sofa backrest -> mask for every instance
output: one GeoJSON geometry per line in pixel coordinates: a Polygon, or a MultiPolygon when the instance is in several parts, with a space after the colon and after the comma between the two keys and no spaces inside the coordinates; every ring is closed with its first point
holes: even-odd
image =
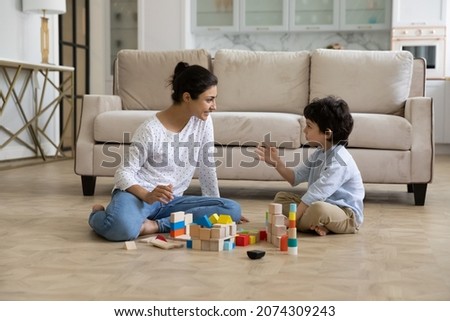
{"type": "Polygon", "coordinates": [[[219,79],[218,88],[217,107],[219,111],[264,112],[284,112],[300,114],[308,102],[310,56],[308,51],[290,52],[283,52],[251,51],[223,49],[216,52],[213,62],[213,72],[219,79]]]}
{"type": "Polygon", "coordinates": [[[113,90],[114,94],[121,97],[123,108],[133,110],[145,109],[150,110],[160,110],[168,107],[172,103],[171,98],[171,89],[169,83],[175,67],[178,62],[183,61],[192,64],[200,65],[208,69],[211,69],[211,58],[209,53],[203,49],[194,50],[164,51],[155,52],[138,50],[121,50],[117,55],[114,73],[114,86],[113,90]]]}
{"type": "Polygon", "coordinates": [[[413,69],[413,55],[407,51],[367,51],[343,50],[317,49],[311,53],[310,101],[315,98],[319,98],[329,95],[335,95],[345,100],[349,105],[351,112],[360,113],[401,114],[406,100],[409,96],[413,69]]]}

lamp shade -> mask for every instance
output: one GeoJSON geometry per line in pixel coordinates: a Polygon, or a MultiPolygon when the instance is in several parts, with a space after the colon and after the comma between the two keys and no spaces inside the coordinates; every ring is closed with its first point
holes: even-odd
{"type": "Polygon", "coordinates": [[[66,0],[22,0],[22,12],[33,12],[41,14],[41,13],[45,12],[45,14],[64,14],[66,11],[66,0]]]}

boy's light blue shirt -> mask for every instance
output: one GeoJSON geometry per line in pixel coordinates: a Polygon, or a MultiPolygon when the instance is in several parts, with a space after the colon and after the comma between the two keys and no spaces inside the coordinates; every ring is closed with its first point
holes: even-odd
{"type": "Polygon", "coordinates": [[[348,207],[352,209],[355,214],[355,221],[359,227],[363,221],[363,200],[365,195],[365,191],[360,172],[353,158],[345,147],[341,145],[336,145],[326,151],[321,148],[317,148],[309,158],[303,161],[303,163],[294,168],[295,178],[293,187],[303,182],[308,182],[308,187],[307,191],[302,197],[302,201],[308,206],[317,201],[324,201],[342,207],[348,207]]]}

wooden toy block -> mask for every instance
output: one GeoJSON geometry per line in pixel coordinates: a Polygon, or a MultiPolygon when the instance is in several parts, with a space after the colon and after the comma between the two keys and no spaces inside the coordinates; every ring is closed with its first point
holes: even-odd
{"type": "Polygon", "coordinates": [[[280,242],[280,251],[287,251],[288,249],[288,237],[287,235],[283,235],[282,237],[281,235],[280,242]]]}
{"type": "Polygon", "coordinates": [[[228,224],[220,224],[218,223],[213,225],[213,228],[224,228],[224,234],[225,232],[224,237],[226,238],[231,236],[230,233],[230,225],[228,224]]]}
{"type": "Polygon", "coordinates": [[[297,238],[289,238],[287,243],[288,247],[296,247],[298,246],[298,242],[297,238]]]}
{"type": "Polygon", "coordinates": [[[172,242],[167,242],[157,239],[155,239],[150,241],[150,244],[154,246],[163,249],[167,249],[165,250],[176,248],[180,248],[184,246],[184,243],[172,242]]]}
{"type": "Polygon", "coordinates": [[[292,221],[296,221],[296,213],[294,212],[289,212],[289,220],[292,221]]]}
{"type": "Polygon", "coordinates": [[[210,240],[211,238],[211,229],[209,228],[200,228],[200,232],[199,236],[200,240],[210,240]]]}
{"type": "Polygon", "coordinates": [[[223,251],[224,247],[224,240],[222,239],[220,240],[211,240],[210,242],[210,246],[209,250],[212,251],[223,251]]]}
{"type": "Polygon", "coordinates": [[[176,237],[172,238],[176,240],[181,241],[181,240],[186,241],[191,239],[191,236],[186,234],[181,234],[183,235],[180,235],[176,237]]]}
{"type": "Polygon", "coordinates": [[[280,236],[285,234],[287,233],[287,229],[285,225],[273,225],[272,228],[272,235],[280,236]]]}
{"type": "Polygon", "coordinates": [[[193,223],[193,214],[191,213],[186,213],[184,217],[185,224],[188,225],[192,223],[193,223]]]}
{"type": "Polygon", "coordinates": [[[288,247],[288,254],[291,255],[298,255],[298,247],[288,247]]]}
{"type": "Polygon", "coordinates": [[[235,239],[236,243],[236,246],[248,246],[249,244],[249,236],[245,234],[238,234],[240,235],[236,235],[235,239]]]}
{"type": "Polygon", "coordinates": [[[249,244],[251,245],[256,244],[256,239],[255,235],[249,235],[249,244]]]}
{"type": "Polygon", "coordinates": [[[126,241],[124,244],[124,248],[127,250],[136,250],[137,248],[136,243],[133,241],[126,241]]]}
{"type": "Polygon", "coordinates": [[[156,239],[160,239],[160,240],[168,242],[167,241],[167,240],[163,235],[159,234],[156,236],[156,239]]]}
{"type": "Polygon", "coordinates": [[[186,242],[186,246],[188,249],[192,249],[192,242],[194,241],[190,240],[187,240],[186,242]]]}
{"type": "Polygon", "coordinates": [[[182,221],[186,220],[185,219],[185,212],[183,211],[177,211],[179,212],[174,212],[170,214],[170,222],[172,223],[182,221]]]}
{"type": "Polygon", "coordinates": [[[290,220],[289,223],[289,228],[296,228],[296,221],[294,221],[290,220]]]}
{"type": "Polygon", "coordinates": [[[202,248],[202,241],[199,239],[193,239],[192,242],[192,249],[197,250],[201,250],[202,248]]]}
{"type": "Polygon", "coordinates": [[[267,231],[265,230],[260,230],[259,233],[259,239],[262,241],[267,241],[267,231]]]}
{"type": "Polygon", "coordinates": [[[220,226],[222,227],[214,227],[214,225],[212,229],[211,227],[211,236],[210,234],[211,239],[220,239],[225,237],[226,229],[227,228],[220,226]]]}
{"type": "Polygon", "coordinates": [[[255,238],[255,243],[259,243],[260,241],[260,236],[259,231],[258,231],[252,230],[254,231],[250,231],[249,234],[250,236],[254,236],[255,238]]]}
{"type": "Polygon", "coordinates": [[[229,235],[232,236],[236,235],[237,233],[237,226],[235,222],[232,222],[229,227],[229,235]]]}
{"type": "Polygon", "coordinates": [[[289,228],[288,231],[288,238],[295,238],[296,240],[297,236],[297,229],[289,228]]]}
{"type": "Polygon", "coordinates": [[[190,235],[192,239],[199,239],[200,237],[200,230],[201,226],[196,224],[191,224],[190,227],[190,235]]]}
{"type": "Polygon", "coordinates": [[[272,243],[272,234],[269,232],[267,232],[267,242],[272,243]]]}
{"type": "Polygon", "coordinates": [[[149,236],[151,237],[142,238],[138,239],[138,242],[142,243],[146,243],[149,244],[151,240],[153,240],[157,238],[157,236],[149,236]]]}
{"type": "Polygon", "coordinates": [[[279,247],[280,245],[280,241],[281,237],[280,236],[272,235],[272,242],[271,242],[275,247],[279,247]]]}
{"type": "Polygon", "coordinates": [[[185,225],[184,219],[183,221],[174,222],[170,222],[170,229],[173,230],[184,229],[185,225]]]}
{"type": "Polygon", "coordinates": [[[285,225],[285,216],[281,214],[275,214],[277,215],[273,215],[273,222],[271,222],[275,225],[285,225]]]}
{"type": "Polygon", "coordinates": [[[269,214],[282,214],[282,204],[276,203],[270,203],[269,206],[269,214]]]}
{"type": "Polygon", "coordinates": [[[229,251],[233,249],[234,249],[234,243],[228,240],[225,240],[224,243],[224,248],[223,246],[224,251],[229,251]]]}
{"type": "Polygon", "coordinates": [[[216,213],[212,214],[209,218],[209,219],[212,225],[213,225],[217,223],[219,219],[219,215],[216,213]]]}
{"type": "Polygon", "coordinates": [[[211,228],[212,226],[212,225],[207,216],[205,214],[204,216],[197,219],[195,223],[196,223],[201,226],[208,228],[211,228]]]}
{"type": "Polygon", "coordinates": [[[190,229],[191,225],[189,224],[185,226],[185,233],[186,235],[190,235],[190,229]]]}
{"type": "Polygon", "coordinates": [[[172,238],[176,238],[182,235],[185,235],[185,229],[183,228],[184,229],[170,230],[170,235],[172,238]]]}
{"type": "Polygon", "coordinates": [[[204,251],[210,251],[210,243],[212,243],[208,240],[201,240],[201,250],[204,251]]]}
{"type": "Polygon", "coordinates": [[[233,221],[230,215],[222,214],[220,214],[219,217],[218,223],[223,224],[231,224],[233,221]]]}

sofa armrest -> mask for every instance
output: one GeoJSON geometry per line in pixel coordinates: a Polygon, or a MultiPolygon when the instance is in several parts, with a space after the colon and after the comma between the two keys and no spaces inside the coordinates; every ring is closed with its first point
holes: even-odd
{"type": "Polygon", "coordinates": [[[411,123],[412,127],[411,165],[411,183],[427,183],[431,182],[433,176],[434,158],[434,123],[433,102],[431,97],[413,97],[406,100],[405,111],[405,118],[411,123]]]}
{"type": "Polygon", "coordinates": [[[79,175],[95,176],[93,169],[93,151],[95,143],[94,136],[94,121],[97,115],[107,111],[122,110],[122,102],[120,96],[108,95],[84,95],[83,100],[80,124],[76,142],[75,167],[75,173],[79,175]]]}

